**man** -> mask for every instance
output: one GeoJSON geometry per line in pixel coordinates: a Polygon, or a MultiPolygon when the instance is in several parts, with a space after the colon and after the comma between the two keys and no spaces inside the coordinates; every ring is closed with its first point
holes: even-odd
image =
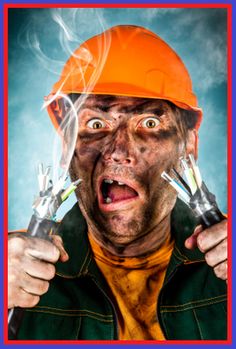
{"type": "MultiPolygon", "coordinates": [[[[176,192],[160,177],[163,171],[169,172],[173,168],[181,171],[179,158],[192,154],[197,157],[197,131],[201,121],[202,114],[192,90],[190,77],[183,63],[173,50],[155,34],[144,28],[126,25],[114,27],[82,44],[69,59],[48,100],[48,112],[60,134],[70,98],[76,107],[79,129],[70,168],[71,180],[81,178],[82,182],[76,191],[78,202],[64,218],[51,242],[29,237],[24,234],[11,234],[9,241],[9,308],[18,306],[27,308],[19,334],[18,339],[142,339],[155,340],[178,339],[226,339],[227,228],[225,220],[205,230],[197,225],[189,209],[176,198],[176,192]],[[101,56],[101,47],[105,48],[101,56]]],[[[70,139],[63,137],[63,149],[66,154],[70,139]]]]}

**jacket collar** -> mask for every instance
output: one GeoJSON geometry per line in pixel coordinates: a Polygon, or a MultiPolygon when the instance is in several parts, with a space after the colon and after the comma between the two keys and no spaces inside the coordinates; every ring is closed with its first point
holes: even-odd
{"type": "Polygon", "coordinates": [[[57,262],[57,274],[64,277],[71,278],[77,277],[84,274],[88,273],[88,267],[91,262],[92,258],[92,252],[89,243],[87,233],[87,224],[80,210],[78,203],[76,203],[69,212],[65,215],[63,219],[59,225],[57,234],[61,235],[63,240],[64,246],[69,256],[69,260],[65,263],[57,262]]]}
{"type": "MultiPolygon", "coordinates": [[[[70,257],[69,261],[65,263],[57,262],[57,275],[69,278],[73,278],[87,274],[98,274],[98,269],[94,260],[92,257],[92,253],[88,239],[87,232],[87,224],[79,208],[78,202],[76,203],[70,211],[65,216],[59,225],[58,234],[62,236],[65,248],[70,257]]],[[[172,269],[178,265],[184,263],[188,263],[199,262],[204,260],[203,254],[198,249],[190,250],[185,248],[184,243],[187,237],[191,235],[197,223],[187,206],[178,200],[173,210],[171,220],[172,227],[171,228],[173,236],[175,240],[175,245],[168,269],[170,273],[172,269]]]]}

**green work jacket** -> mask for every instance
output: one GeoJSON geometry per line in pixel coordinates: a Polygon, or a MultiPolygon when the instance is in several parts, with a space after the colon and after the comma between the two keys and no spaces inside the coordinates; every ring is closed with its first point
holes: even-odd
{"type": "MultiPolygon", "coordinates": [[[[64,245],[70,256],[69,262],[64,263],[58,262],[56,276],[51,282],[48,292],[42,296],[40,302],[36,307],[26,310],[19,333],[18,339],[39,340],[115,340],[119,339],[116,310],[109,296],[109,288],[103,276],[97,266],[92,254],[87,235],[87,226],[77,204],[66,214],[59,227],[59,234],[63,237],[64,245]]],[[[197,249],[191,251],[184,248],[184,241],[192,232],[196,224],[185,205],[179,201],[172,213],[172,233],[175,240],[175,246],[170,260],[165,279],[157,304],[157,317],[166,340],[222,340],[227,338],[226,319],[226,282],[215,277],[212,269],[205,263],[203,254],[197,249]]]]}

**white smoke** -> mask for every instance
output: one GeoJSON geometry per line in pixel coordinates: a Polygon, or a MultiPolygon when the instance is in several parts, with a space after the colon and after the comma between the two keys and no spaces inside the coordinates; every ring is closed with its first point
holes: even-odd
{"type": "MultiPolygon", "coordinates": [[[[44,103],[42,109],[45,108],[56,99],[64,99],[70,106],[69,110],[66,114],[60,126],[60,131],[62,135],[66,137],[66,146],[62,139],[56,135],[53,144],[52,152],[53,156],[52,162],[53,182],[57,182],[61,178],[66,178],[68,173],[70,162],[74,152],[78,133],[78,116],[79,110],[86,97],[86,93],[91,92],[99,77],[103,69],[107,56],[110,45],[110,35],[106,32],[101,35],[101,39],[98,43],[98,48],[99,56],[95,58],[85,46],[77,55],[74,50],[79,47],[84,41],[80,36],[79,30],[81,27],[79,20],[81,19],[81,9],[51,9],[51,19],[57,27],[57,40],[59,44],[58,49],[66,53],[67,57],[73,56],[76,58],[78,66],[76,68],[80,70],[83,83],[83,91],[79,91],[82,93],[74,105],[69,97],[63,94],[63,87],[68,77],[67,75],[56,93],[48,97],[44,103]],[[89,81],[85,81],[84,77],[87,69],[92,60],[94,69],[89,81]]],[[[19,40],[26,48],[30,50],[43,67],[48,71],[60,76],[63,67],[65,62],[53,58],[46,55],[40,41],[40,36],[36,26],[31,21],[20,35],[19,40]]],[[[101,12],[96,11],[96,9],[92,9],[93,23],[94,25],[96,22],[97,32],[104,32],[107,26],[101,12]]]]}

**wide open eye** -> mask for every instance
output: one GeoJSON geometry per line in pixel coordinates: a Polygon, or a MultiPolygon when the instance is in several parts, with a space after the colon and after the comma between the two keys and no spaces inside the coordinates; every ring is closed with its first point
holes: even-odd
{"type": "Polygon", "coordinates": [[[160,123],[160,121],[156,118],[152,117],[148,117],[146,118],[145,118],[141,121],[140,126],[146,128],[153,128],[157,127],[160,123]]]}
{"type": "Polygon", "coordinates": [[[90,128],[95,129],[100,129],[106,127],[106,123],[103,121],[97,118],[94,118],[87,122],[87,126],[90,128]]]}

